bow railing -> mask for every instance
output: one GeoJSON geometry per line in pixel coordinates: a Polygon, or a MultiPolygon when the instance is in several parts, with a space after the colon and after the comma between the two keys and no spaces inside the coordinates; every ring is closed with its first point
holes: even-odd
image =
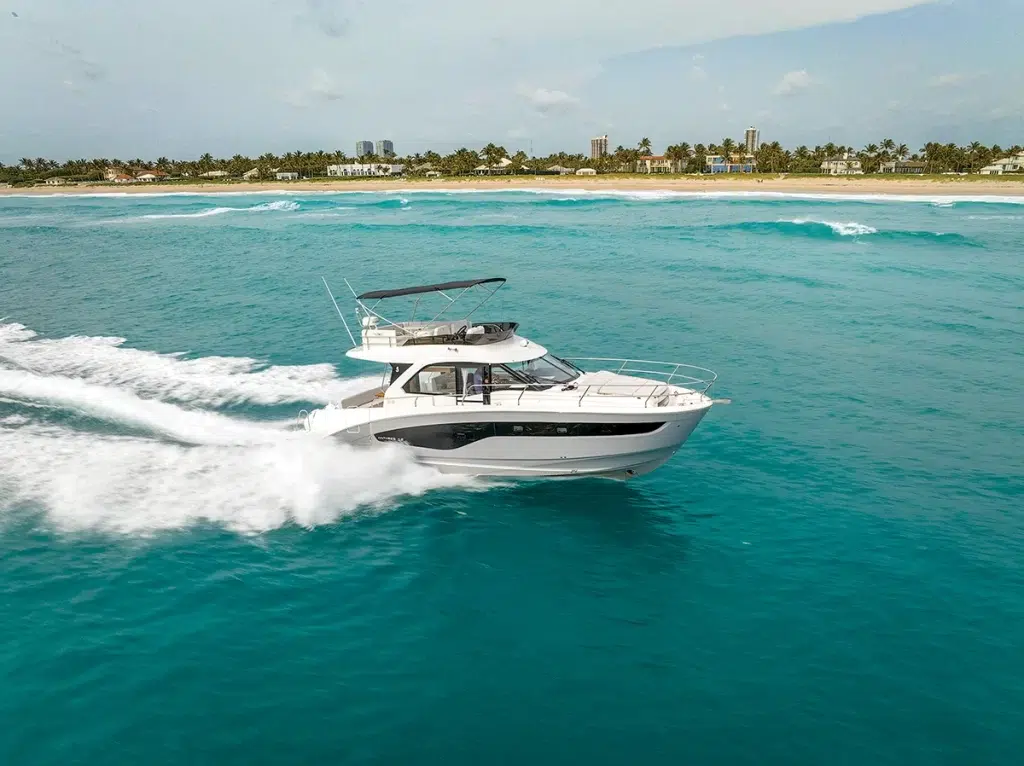
{"type": "Polygon", "coordinates": [[[681,363],[634,359],[587,357],[567,357],[563,359],[582,372],[594,372],[585,368],[597,363],[609,365],[608,372],[621,375],[642,377],[651,376],[661,383],[689,388],[706,395],[718,378],[717,373],[709,369],[681,363]]]}

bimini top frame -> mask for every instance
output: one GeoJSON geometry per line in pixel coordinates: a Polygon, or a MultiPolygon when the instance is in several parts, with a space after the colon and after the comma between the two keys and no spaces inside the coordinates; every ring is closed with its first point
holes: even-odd
{"type": "Polygon", "coordinates": [[[492,294],[506,282],[505,278],[494,277],[490,278],[455,281],[430,285],[409,287],[389,290],[370,291],[357,296],[356,299],[360,301],[371,300],[380,300],[388,298],[435,292],[443,294],[447,291],[462,289],[467,290],[478,285],[492,283],[499,283],[492,294]]]}
{"type": "MultiPolygon", "coordinates": [[[[371,324],[377,326],[377,320],[403,334],[410,334],[402,322],[396,322],[380,314],[376,309],[380,301],[391,298],[437,293],[447,300],[447,304],[426,322],[415,322],[415,316],[420,300],[418,296],[413,307],[409,323],[420,325],[437,322],[461,298],[477,286],[495,286],[482,288],[487,294],[460,319],[466,321],[498,291],[507,282],[504,277],[487,278],[464,280],[386,290],[379,290],[356,294],[346,278],[345,282],[359,307],[356,311],[360,326],[364,328],[371,324]]],[[[354,346],[358,345],[325,279],[322,278],[334,305],[345,326],[354,346]]]]}

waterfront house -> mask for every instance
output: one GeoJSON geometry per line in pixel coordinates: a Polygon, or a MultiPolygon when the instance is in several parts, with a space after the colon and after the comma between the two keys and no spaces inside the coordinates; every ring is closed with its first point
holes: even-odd
{"type": "Polygon", "coordinates": [[[131,176],[123,173],[119,173],[110,178],[106,179],[120,184],[135,182],[135,179],[131,176]]]}
{"type": "Polygon", "coordinates": [[[154,170],[150,171],[145,171],[135,176],[135,180],[142,182],[146,182],[150,183],[166,179],[166,174],[158,170],[154,170]]]}
{"type": "Polygon", "coordinates": [[[713,174],[726,173],[750,173],[754,172],[756,165],[753,155],[732,155],[728,158],[723,155],[706,155],[705,160],[705,172],[713,174]]]}
{"type": "Polygon", "coordinates": [[[1020,153],[1013,156],[1000,159],[987,166],[983,167],[979,172],[986,175],[1001,175],[1005,173],[1009,173],[1024,172],[1024,153],[1020,153]]]}
{"type": "Polygon", "coordinates": [[[299,180],[299,173],[292,171],[279,171],[274,174],[277,181],[284,181],[299,180]]]}
{"type": "Polygon", "coordinates": [[[567,167],[561,166],[556,164],[547,168],[547,172],[552,173],[556,173],[560,175],[569,175],[574,173],[573,169],[567,167]]]}
{"type": "Polygon", "coordinates": [[[242,174],[243,180],[255,180],[260,178],[260,169],[255,167],[242,174]]]}
{"type": "Polygon", "coordinates": [[[326,166],[326,174],[331,177],[383,177],[402,174],[405,168],[404,164],[376,163],[349,163],[326,166]]]}
{"type": "Polygon", "coordinates": [[[861,161],[851,154],[847,153],[842,156],[833,157],[822,162],[820,167],[822,173],[836,176],[863,175],[864,173],[861,161]]]}
{"type": "Polygon", "coordinates": [[[67,184],[67,180],[61,177],[51,177],[44,180],[44,183],[49,186],[59,186],[67,184]]]}
{"type": "Polygon", "coordinates": [[[200,174],[199,177],[202,178],[214,179],[225,178],[229,176],[229,174],[227,171],[219,170],[212,170],[200,174]]]}
{"type": "Polygon", "coordinates": [[[498,162],[493,165],[481,165],[474,168],[473,172],[478,175],[506,174],[514,171],[512,160],[507,157],[503,157],[498,162]]]}
{"type": "Polygon", "coordinates": [[[593,176],[597,175],[597,171],[592,168],[581,168],[575,171],[575,176],[593,176]]]}
{"type": "Polygon", "coordinates": [[[926,163],[918,161],[914,161],[896,160],[880,164],[879,172],[886,174],[924,174],[926,169],[926,163]]]}
{"type": "Polygon", "coordinates": [[[675,160],[669,159],[662,155],[649,155],[639,157],[637,161],[637,172],[649,174],[660,173],[678,173],[682,172],[682,162],[675,160]]]}

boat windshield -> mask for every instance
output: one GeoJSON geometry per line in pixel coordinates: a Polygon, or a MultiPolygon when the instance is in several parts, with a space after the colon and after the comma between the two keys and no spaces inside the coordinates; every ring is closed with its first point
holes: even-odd
{"type": "Polygon", "coordinates": [[[532,383],[544,385],[564,385],[577,379],[582,374],[580,370],[567,362],[549,354],[526,362],[508,363],[504,366],[526,381],[532,383]]]}

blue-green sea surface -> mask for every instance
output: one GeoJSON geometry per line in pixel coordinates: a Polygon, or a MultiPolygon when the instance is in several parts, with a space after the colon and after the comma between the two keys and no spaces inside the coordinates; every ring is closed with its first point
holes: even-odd
{"type": "Polygon", "coordinates": [[[836,198],[576,192],[0,197],[0,764],[726,764],[1011,764],[1024,751],[1024,206],[1011,200],[836,198]],[[631,482],[501,482],[441,476],[397,448],[363,453],[288,432],[298,411],[340,398],[377,370],[344,358],[349,341],[320,281],[322,275],[345,297],[344,277],[359,291],[490,275],[510,279],[479,318],[519,321],[522,333],[562,355],[667,359],[715,369],[722,398],[674,459],[650,476],[631,482]]]}

